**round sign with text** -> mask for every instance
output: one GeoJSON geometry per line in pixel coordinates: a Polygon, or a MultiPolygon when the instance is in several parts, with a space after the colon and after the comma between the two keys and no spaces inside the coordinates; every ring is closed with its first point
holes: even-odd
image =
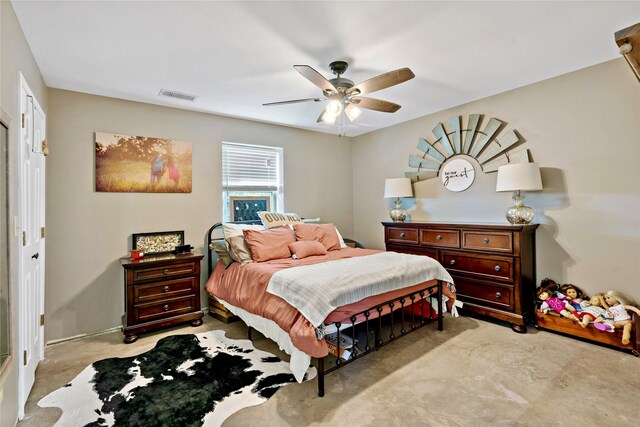
{"type": "Polygon", "coordinates": [[[443,184],[448,190],[456,192],[464,191],[472,185],[475,177],[475,170],[472,164],[467,160],[458,158],[452,160],[445,165],[442,170],[441,177],[443,184]]]}

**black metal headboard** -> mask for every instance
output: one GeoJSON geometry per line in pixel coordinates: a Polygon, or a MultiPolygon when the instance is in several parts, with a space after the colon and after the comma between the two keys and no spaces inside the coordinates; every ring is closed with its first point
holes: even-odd
{"type": "MultiPolygon", "coordinates": [[[[215,224],[208,230],[207,237],[208,263],[208,278],[212,274],[215,263],[217,260],[217,254],[215,258],[213,257],[214,251],[211,247],[212,242],[216,240],[222,240],[224,237],[213,238],[214,231],[218,229],[222,229],[222,223],[220,222],[215,224]]],[[[231,222],[234,224],[262,224],[260,220],[253,220],[249,221],[241,221],[231,222]]]]}

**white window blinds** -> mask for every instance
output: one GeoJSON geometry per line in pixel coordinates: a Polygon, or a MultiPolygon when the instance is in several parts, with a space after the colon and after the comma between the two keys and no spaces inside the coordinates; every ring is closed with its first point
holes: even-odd
{"type": "Polygon", "coordinates": [[[228,143],[224,142],[222,146],[223,191],[245,191],[249,192],[264,191],[278,191],[281,184],[280,164],[282,153],[281,148],[228,143]]]}

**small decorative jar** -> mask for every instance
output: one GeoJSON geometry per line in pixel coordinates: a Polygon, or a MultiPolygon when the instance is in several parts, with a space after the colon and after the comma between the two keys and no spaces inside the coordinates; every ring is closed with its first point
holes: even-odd
{"type": "Polygon", "coordinates": [[[144,251],[139,249],[134,249],[129,251],[130,255],[130,259],[135,260],[143,258],[144,254],[144,251]]]}

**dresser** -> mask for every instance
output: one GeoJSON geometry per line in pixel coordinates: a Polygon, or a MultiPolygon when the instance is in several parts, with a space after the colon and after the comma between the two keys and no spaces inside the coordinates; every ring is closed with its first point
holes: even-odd
{"type": "Polygon", "coordinates": [[[386,250],[428,256],[438,260],[448,271],[454,279],[458,299],[464,303],[463,312],[492,317],[511,323],[513,331],[525,334],[527,321],[532,320],[534,310],[535,272],[535,232],[537,224],[528,225],[410,222],[405,223],[383,222],[386,250]]]}
{"type": "Polygon", "coordinates": [[[123,317],[124,343],[131,343],[137,340],[138,334],[189,321],[194,327],[203,324],[203,314],[200,303],[200,265],[203,255],[190,253],[177,255],[170,254],[149,256],[136,260],[122,257],[121,262],[124,269],[125,313],[123,317]]]}

